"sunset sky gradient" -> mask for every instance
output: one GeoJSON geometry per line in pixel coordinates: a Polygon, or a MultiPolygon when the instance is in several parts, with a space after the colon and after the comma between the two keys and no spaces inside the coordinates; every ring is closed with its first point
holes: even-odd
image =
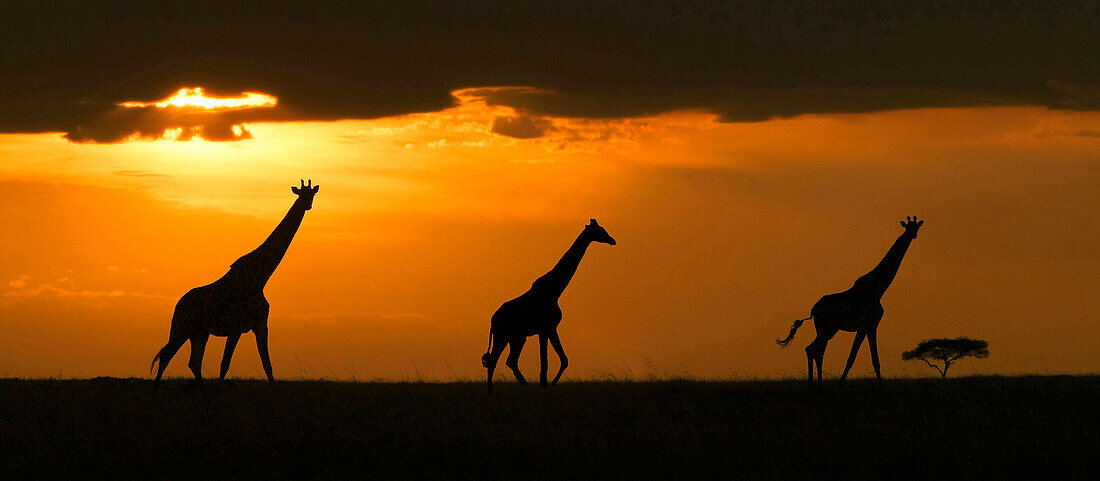
{"type": "MultiPolygon", "coordinates": [[[[183,29],[188,20],[156,18],[188,33],[194,52],[173,64],[127,50],[163,30],[123,21],[150,12],[91,13],[90,25],[120,25],[103,53],[60,62],[75,46],[64,34],[19,40],[38,55],[3,52],[15,69],[0,74],[0,210],[0,377],[144,376],[151,357],[167,338],[173,304],[186,290],[214,281],[269,234],[295,199],[289,188],[304,177],[323,187],[265,293],[271,304],[271,352],[276,378],[478,379],[492,312],[552,267],[590,218],[597,218],[619,245],[592,245],[562,300],[561,338],[571,361],[566,380],[612,376],[801,377],[812,329],[801,331],[788,351],[773,343],[824,294],[844,290],[880,260],[910,214],[927,220],[885,298],[879,345],[886,376],[928,376],[935,371],[899,358],[924,338],[966,336],[990,341],[990,359],[960,363],[952,373],[1096,373],[1100,274],[1100,111],[1100,64],[1084,33],[1098,21],[1051,13],[1031,29],[1063,32],[1027,49],[1008,50],[1015,36],[957,51],[937,47],[932,33],[1019,27],[1028,18],[974,13],[970,30],[939,21],[951,12],[934,12],[912,25],[882,12],[796,12],[834,26],[833,35],[890,24],[928,44],[888,43],[837,56],[836,68],[813,73],[814,35],[830,35],[804,25],[766,35],[733,28],[748,21],[715,5],[713,22],[705,10],[570,12],[495,29],[464,18],[520,19],[539,6],[496,6],[479,12],[431,10],[411,34],[374,15],[362,31],[369,38],[388,35],[396,55],[366,41],[336,52],[303,20],[298,43],[263,42],[265,27],[239,27],[266,46],[253,57],[214,27],[183,29]],[[187,87],[218,98],[272,97],[257,106],[156,105],[187,87]],[[572,25],[543,51],[503,52],[496,39],[572,25]],[[587,41],[610,60],[590,71],[555,60],[566,51],[588,58],[587,41]],[[917,52],[931,56],[926,79],[908,76],[915,63],[871,61],[917,52]],[[712,67],[727,58],[754,56],[759,70],[712,67]],[[691,48],[718,39],[726,30],[743,32],[713,53],[691,48]],[[653,47],[639,25],[652,25],[673,48],[653,47]],[[464,40],[452,61],[433,38],[464,40]],[[600,21],[620,26],[610,43],[597,41],[600,21]],[[265,58],[281,46],[287,50],[282,71],[265,58]],[[306,75],[305,57],[336,70],[306,75]],[[655,69],[649,78],[634,60],[645,57],[655,69]],[[987,59],[982,69],[965,67],[970,56],[987,59]],[[226,50],[200,48],[206,42],[225,42],[226,50]],[[119,67],[118,55],[143,68],[119,67]],[[766,58],[775,41],[787,49],[766,58]],[[360,65],[340,55],[365,55],[360,65]]],[[[230,375],[254,377],[262,373],[250,334],[237,351],[230,375]]],[[[852,335],[840,334],[825,355],[826,373],[840,372],[852,335]]],[[[6,6],[32,25],[52,25],[53,7],[6,6]]],[[[207,346],[204,373],[216,374],[223,337],[207,346]]],[[[537,373],[537,348],[522,358],[524,372],[537,373]]],[[[783,11],[754,14],[761,24],[794,14],[783,11]]],[[[186,375],[185,357],[176,357],[167,374],[186,375]]],[[[343,5],[316,14],[321,19],[344,18],[343,5]]],[[[871,373],[865,350],[853,373],[871,373]]],[[[276,12],[285,26],[298,6],[276,12]]],[[[337,19],[333,36],[350,39],[337,19]]]]}

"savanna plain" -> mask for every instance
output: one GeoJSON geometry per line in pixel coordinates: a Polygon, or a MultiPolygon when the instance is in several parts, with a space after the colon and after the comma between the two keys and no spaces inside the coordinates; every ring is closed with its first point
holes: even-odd
{"type": "Polygon", "coordinates": [[[0,468],[13,479],[350,479],[951,479],[1083,479],[1091,477],[1100,441],[1100,375],[1076,376],[968,377],[952,379],[889,379],[881,390],[873,380],[857,379],[839,387],[834,380],[816,388],[801,380],[720,381],[676,380],[638,382],[565,382],[550,388],[501,382],[488,398],[481,383],[282,381],[208,381],[202,390],[181,379],[168,380],[154,393],[150,380],[102,378],[87,380],[0,380],[0,468]]]}

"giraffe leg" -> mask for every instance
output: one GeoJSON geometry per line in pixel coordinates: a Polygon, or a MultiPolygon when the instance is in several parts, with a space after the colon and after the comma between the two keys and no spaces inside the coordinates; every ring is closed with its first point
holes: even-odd
{"type": "Polygon", "coordinates": [[[809,380],[813,383],[813,369],[816,363],[818,382],[821,383],[823,376],[822,370],[823,366],[823,357],[828,343],[838,330],[837,328],[831,327],[829,323],[823,318],[815,320],[816,336],[812,343],[806,347],[809,369],[809,380]]]}
{"type": "Polygon", "coordinates": [[[547,387],[549,384],[547,380],[548,362],[548,336],[541,334],[539,335],[540,349],[540,386],[547,387]]]}
{"type": "Polygon", "coordinates": [[[872,331],[867,335],[871,354],[872,363],[879,386],[882,388],[883,382],[880,370],[880,365],[877,347],[877,331],[872,331]]]}
{"type": "Polygon", "coordinates": [[[520,371],[518,365],[519,356],[526,340],[526,336],[521,335],[512,337],[510,344],[509,355],[505,364],[511,369],[519,384],[523,385],[527,384],[527,382],[520,371]]]}
{"type": "Polygon", "coordinates": [[[492,350],[489,356],[487,366],[487,394],[491,394],[493,387],[492,381],[496,365],[503,351],[508,344],[507,338],[496,339],[492,347],[492,350]]]}
{"type": "Polygon", "coordinates": [[[203,381],[201,373],[202,363],[206,344],[210,334],[202,334],[200,335],[194,335],[190,338],[191,350],[190,360],[188,365],[194,376],[197,385],[202,386],[203,381]]]}
{"type": "Polygon", "coordinates": [[[817,369],[817,375],[819,385],[823,379],[823,358],[826,347],[828,340],[823,340],[819,345],[818,349],[815,354],[815,361],[817,369]]]}
{"type": "Polygon", "coordinates": [[[225,346],[221,363],[219,378],[220,380],[224,380],[228,372],[232,356],[236,346],[240,338],[240,334],[228,336],[225,346]]]}
{"type": "Polygon", "coordinates": [[[855,336],[852,348],[844,370],[840,379],[840,383],[844,382],[850,370],[853,365],[859,349],[866,335],[863,331],[858,331],[855,336]]]}
{"type": "Polygon", "coordinates": [[[828,339],[820,334],[805,348],[808,362],[808,380],[812,383],[814,380],[814,367],[816,362],[819,383],[821,381],[823,356],[828,339]]]}
{"type": "Polygon", "coordinates": [[[171,336],[168,342],[158,354],[159,363],[154,383],[154,389],[159,383],[164,372],[172,358],[187,340],[187,338],[182,336],[171,336]]]}
{"type": "Polygon", "coordinates": [[[563,348],[558,334],[555,330],[548,335],[549,340],[558,356],[560,361],[560,365],[559,370],[551,383],[556,385],[568,365],[568,359],[563,348]]]}
{"type": "Polygon", "coordinates": [[[257,346],[260,358],[266,375],[269,382],[273,382],[274,380],[268,349],[268,329],[265,321],[252,329],[256,337],[257,346]]]}
{"type": "Polygon", "coordinates": [[[812,384],[814,380],[814,361],[816,357],[816,347],[817,341],[816,339],[808,345],[805,349],[807,359],[808,363],[808,381],[812,384]]]}

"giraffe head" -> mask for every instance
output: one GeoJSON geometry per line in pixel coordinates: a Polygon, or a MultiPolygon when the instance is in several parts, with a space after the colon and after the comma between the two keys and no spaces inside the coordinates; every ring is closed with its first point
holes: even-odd
{"type": "Polygon", "coordinates": [[[906,221],[901,221],[900,223],[903,228],[905,228],[905,234],[915,239],[917,237],[918,229],[923,225],[924,221],[918,221],[916,216],[907,216],[906,221]]]}
{"type": "Polygon", "coordinates": [[[604,243],[614,246],[616,242],[607,232],[604,228],[597,223],[596,219],[590,219],[590,224],[586,225],[584,230],[584,234],[589,241],[604,243]]]}
{"type": "Polygon", "coordinates": [[[313,201],[315,194],[319,191],[319,186],[313,186],[310,178],[308,185],[305,180],[301,180],[301,187],[296,187],[292,186],[291,191],[299,197],[296,203],[299,203],[304,206],[305,210],[311,210],[313,201]]]}

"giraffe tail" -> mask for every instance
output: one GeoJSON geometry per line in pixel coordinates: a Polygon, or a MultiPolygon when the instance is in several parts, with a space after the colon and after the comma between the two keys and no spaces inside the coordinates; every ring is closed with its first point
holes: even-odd
{"type": "Polygon", "coordinates": [[[157,352],[152,361],[150,369],[150,373],[152,373],[156,367],[158,362],[161,358],[165,348],[163,348],[157,352]]]}
{"type": "Polygon", "coordinates": [[[799,319],[794,322],[788,336],[784,339],[776,339],[776,343],[783,348],[786,348],[793,339],[798,328],[807,320],[811,320],[813,317],[812,313],[811,316],[803,319],[799,319]]]}
{"type": "Polygon", "coordinates": [[[487,368],[490,366],[492,345],[493,345],[493,335],[492,330],[490,330],[489,337],[489,344],[486,353],[482,357],[482,361],[483,367],[487,368]]]}
{"type": "Polygon", "coordinates": [[[166,352],[172,344],[170,340],[170,342],[160,349],[154,357],[152,361],[150,369],[151,374],[158,365],[159,361],[162,365],[165,361],[166,352]]]}

